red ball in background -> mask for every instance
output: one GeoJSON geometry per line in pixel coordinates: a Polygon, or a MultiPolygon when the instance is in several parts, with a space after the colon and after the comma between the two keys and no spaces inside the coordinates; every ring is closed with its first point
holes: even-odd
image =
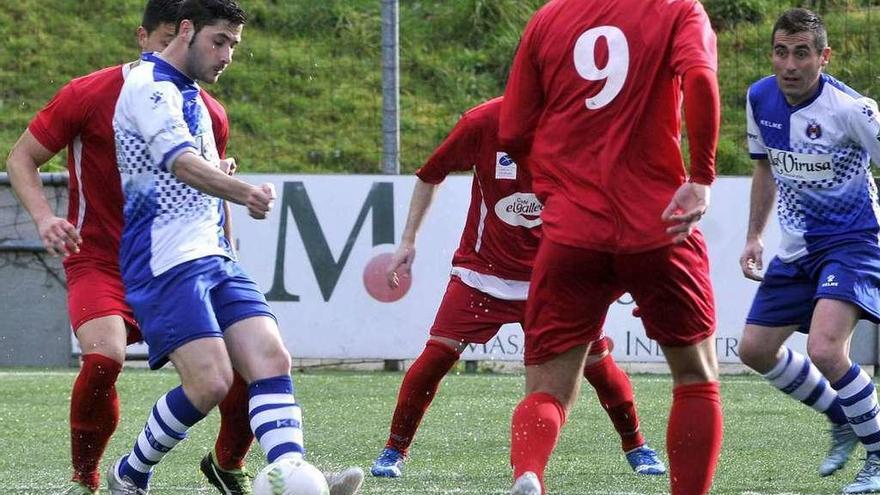
{"type": "Polygon", "coordinates": [[[391,261],[392,253],[383,253],[375,256],[366,264],[363,275],[363,279],[364,285],[369,295],[378,301],[387,303],[396,301],[405,296],[411,286],[412,280],[412,276],[399,276],[399,286],[393,290],[388,284],[386,276],[386,271],[391,261]]]}

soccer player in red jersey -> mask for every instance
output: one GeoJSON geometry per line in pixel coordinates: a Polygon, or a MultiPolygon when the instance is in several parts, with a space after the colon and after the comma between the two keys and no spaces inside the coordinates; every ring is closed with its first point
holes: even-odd
{"type": "MultiPolygon", "coordinates": [[[[14,190],[33,219],[45,248],[52,254],[63,256],[68,288],[68,310],[71,324],[82,350],[82,366],[72,389],[70,420],[73,475],[71,484],[64,493],[87,494],[96,492],[99,486],[98,464],[119,420],[119,403],[115,384],[124,362],[126,345],[141,340],[137,323],[124,297],[118,262],[119,242],[123,224],[121,183],[117,167],[112,120],[117,99],[126,76],[134,63],[106,68],[73,80],[60,89],[53,99],[38,113],[10,152],[7,167],[14,190]],[[66,146],[69,175],[69,202],[67,219],[57,217],[44,197],[38,168],[66,146]]],[[[250,493],[249,482],[243,471],[244,459],[253,440],[247,409],[248,394],[245,382],[236,373],[233,387],[221,405],[221,427],[214,450],[203,459],[201,467],[208,479],[224,493],[250,493]]],[[[136,35],[141,51],[162,51],[174,37],[178,9],[183,0],[149,0],[136,35]]],[[[224,159],[229,131],[228,120],[222,105],[203,91],[202,96],[209,110],[219,155],[224,159]]],[[[225,229],[229,236],[227,207],[225,229]]],[[[225,164],[234,169],[234,161],[228,160],[225,164]]]]}
{"type": "Polygon", "coordinates": [[[515,160],[527,155],[535,192],[544,205],[542,240],[535,260],[525,316],[526,395],[512,416],[511,460],[515,479],[512,494],[543,494],[543,474],[567,414],[576,397],[581,369],[591,346],[599,337],[608,306],[624,292],[630,292],[640,309],[647,335],[661,345],[673,377],[673,399],[666,436],[672,495],[701,495],[710,489],[722,440],[722,415],[714,341],[715,313],[705,242],[695,226],[708,207],[720,118],[715,37],[701,3],[695,0],[552,0],[537,12],[527,26],[513,63],[501,110],[499,143],[515,160]],[[682,92],[690,147],[690,174],[685,168],[680,149],[682,92]]]}
{"type": "MultiPolygon", "coordinates": [[[[387,270],[389,285],[396,287],[401,277],[408,277],[415,257],[415,237],[438,186],[451,172],[473,170],[474,176],[467,219],[458,249],[452,261],[452,274],[425,348],[407,372],[401,384],[387,445],[372,468],[372,475],[396,478],[402,475],[404,459],[418,427],[433,399],[441,380],[456,362],[468,343],[487,343],[504,323],[523,323],[532,265],[540,238],[541,214],[543,207],[532,191],[532,179],[527,168],[515,163],[498,145],[498,122],[502,98],[495,98],[466,112],[447,138],[419,170],[402,241],[387,270]]],[[[606,339],[602,338],[590,351],[583,374],[593,386],[621,439],[622,448],[633,470],[640,474],[663,474],[667,470],[642,435],[629,378],[611,356],[606,339]]]]}
{"type": "MultiPolygon", "coordinates": [[[[502,98],[495,98],[466,112],[447,138],[419,170],[402,241],[387,270],[389,285],[396,288],[400,278],[409,276],[415,256],[415,238],[437,187],[451,172],[473,170],[472,198],[459,247],[454,256],[451,277],[424,350],[407,372],[402,383],[386,446],[371,470],[374,476],[401,477],[405,457],[421,420],[433,399],[441,380],[456,362],[467,344],[489,342],[504,323],[522,323],[533,260],[539,244],[542,205],[533,194],[529,170],[511,159],[498,145],[497,133],[502,98]]],[[[602,338],[591,349],[583,373],[593,387],[621,438],[622,447],[628,461],[637,474],[665,474],[665,467],[641,434],[630,379],[612,358],[606,339],[602,338]]]]}

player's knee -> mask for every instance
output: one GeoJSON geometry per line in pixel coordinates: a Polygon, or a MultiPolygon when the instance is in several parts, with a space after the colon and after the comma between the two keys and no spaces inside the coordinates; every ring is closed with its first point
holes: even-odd
{"type": "Polygon", "coordinates": [[[232,376],[230,372],[228,375],[224,374],[219,374],[216,376],[203,379],[199,385],[198,390],[200,402],[212,407],[220,403],[226,396],[232,384],[232,376]]]}
{"type": "Polygon", "coordinates": [[[279,374],[284,374],[289,373],[291,366],[291,356],[287,349],[282,346],[278,346],[278,348],[276,349],[267,356],[268,363],[274,371],[275,371],[279,374]]]}
{"type": "Polygon", "coordinates": [[[849,360],[844,348],[835,345],[831,342],[814,339],[809,339],[807,351],[810,358],[814,364],[826,377],[838,375],[841,369],[845,371],[849,366],[849,360]]]}
{"type": "Polygon", "coordinates": [[[740,342],[739,349],[739,357],[743,364],[756,371],[763,374],[771,370],[776,363],[776,356],[779,350],[778,348],[774,349],[767,345],[750,339],[744,339],[740,342]]]}

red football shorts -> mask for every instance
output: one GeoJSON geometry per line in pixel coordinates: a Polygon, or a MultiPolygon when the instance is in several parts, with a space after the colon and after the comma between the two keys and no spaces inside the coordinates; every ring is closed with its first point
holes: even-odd
{"type": "Polygon", "coordinates": [[[106,316],[117,315],[122,317],[128,329],[127,344],[135,343],[142,340],[138,325],[131,309],[125,301],[125,292],[119,271],[113,267],[96,264],[80,264],[65,267],[68,289],[68,307],[69,317],[74,333],[85,323],[91,320],[106,316]]]}
{"type": "MultiPolygon", "coordinates": [[[[430,331],[431,336],[442,337],[468,343],[486,343],[496,335],[501,325],[509,323],[518,323],[522,326],[525,309],[525,301],[512,301],[495,298],[465,284],[458,277],[452,276],[448,284],[447,289],[430,331]]],[[[608,350],[608,344],[600,330],[599,340],[594,343],[590,350],[590,355],[598,355],[608,350]]]]}
{"type": "Polygon", "coordinates": [[[700,342],[715,332],[715,308],[706,247],[701,233],[696,231],[683,242],[641,253],[623,254],[608,253],[557,244],[545,237],[542,241],[534,265],[525,318],[525,365],[541,364],[579,345],[598,339],[609,306],[625,292],[629,292],[640,309],[642,322],[648,337],[665,346],[689,346],[700,342]]]}
{"type": "Polygon", "coordinates": [[[484,293],[463,283],[457,276],[451,276],[441,304],[436,314],[434,323],[430,330],[430,336],[443,337],[469,343],[486,343],[496,335],[501,325],[509,323],[522,323],[525,310],[525,301],[513,301],[499,299],[484,293]]]}

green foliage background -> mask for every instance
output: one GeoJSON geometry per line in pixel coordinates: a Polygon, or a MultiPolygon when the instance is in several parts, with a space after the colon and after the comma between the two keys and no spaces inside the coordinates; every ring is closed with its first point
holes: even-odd
{"type": "MultiPolygon", "coordinates": [[[[208,88],[228,107],[232,128],[231,155],[237,157],[244,172],[379,173],[381,153],[381,29],[379,0],[242,0],[252,17],[234,61],[218,84],[208,88]]],[[[524,24],[543,0],[402,0],[400,5],[402,170],[407,173],[418,167],[467,108],[502,92],[510,62],[524,24]]],[[[0,38],[6,42],[0,56],[0,152],[5,155],[34,113],[69,79],[105,66],[131,60],[138,54],[134,34],[144,0],[16,0],[0,9],[0,38]]],[[[769,35],[773,20],[782,10],[799,2],[775,0],[707,0],[705,4],[719,32],[720,75],[723,103],[723,126],[719,154],[719,171],[723,174],[749,174],[751,165],[743,148],[744,93],[750,82],[769,73],[769,35]]],[[[835,54],[828,71],[871,97],[880,94],[880,73],[874,68],[880,16],[875,0],[815,0],[801,3],[824,12],[835,54]]],[[[63,163],[57,158],[51,167],[58,170],[63,163]]]]}

